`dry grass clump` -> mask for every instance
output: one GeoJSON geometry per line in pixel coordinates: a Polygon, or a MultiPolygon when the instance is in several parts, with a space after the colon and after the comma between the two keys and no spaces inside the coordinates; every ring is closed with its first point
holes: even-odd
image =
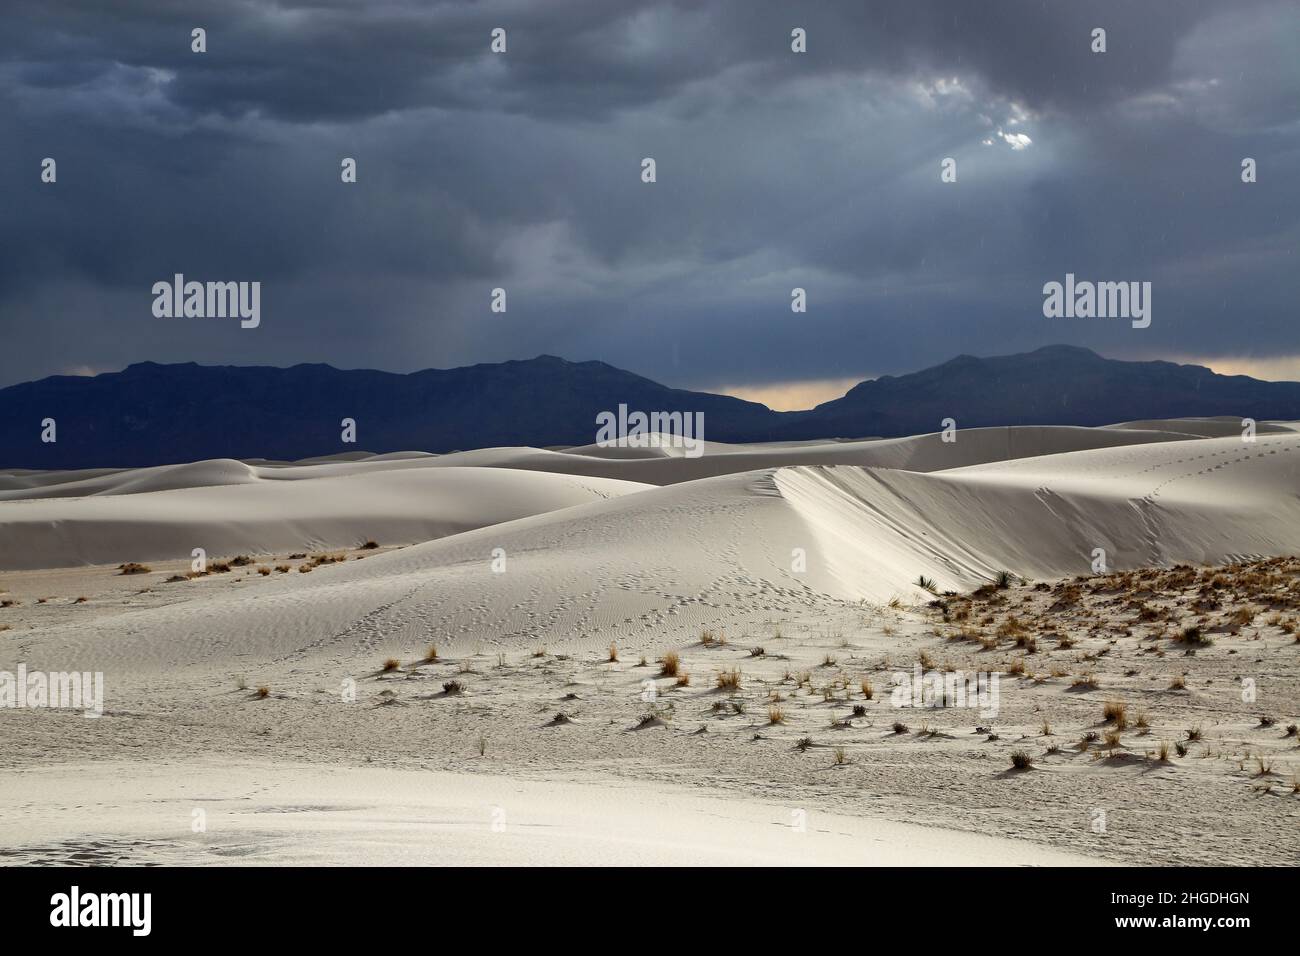
{"type": "Polygon", "coordinates": [[[264,699],[268,698],[270,694],[270,690],[269,686],[263,685],[257,688],[255,693],[258,699],[264,699]]]}
{"type": "Polygon", "coordinates": [[[1104,703],[1103,710],[1103,721],[1112,722],[1118,730],[1125,730],[1128,725],[1126,703],[1116,700],[1109,700],[1104,703]]]}
{"type": "Polygon", "coordinates": [[[872,683],[868,678],[863,678],[860,682],[860,689],[865,699],[870,700],[874,699],[874,688],[872,683]]]}
{"type": "Polygon", "coordinates": [[[372,539],[369,539],[359,546],[359,550],[373,550],[379,547],[378,543],[372,539]]]}
{"type": "Polygon", "coordinates": [[[690,677],[688,673],[684,671],[680,671],[676,676],[675,682],[675,686],[683,688],[690,686],[690,677]]]}
{"type": "Polygon", "coordinates": [[[464,685],[457,680],[452,679],[443,683],[443,692],[447,695],[458,695],[464,692],[464,685]]]}
{"type": "Polygon", "coordinates": [[[438,649],[436,644],[431,644],[428,648],[425,656],[423,660],[426,663],[438,662],[438,649]]]}
{"type": "Polygon", "coordinates": [[[664,653],[660,659],[660,675],[666,677],[676,677],[680,674],[681,662],[679,653],[675,651],[669,651],[664,653]]]}
{"type": "Polygon", "coordinates": [[[615,643],[611,641],[608,650],[607,662],[618,662],[618,650],[615,643]]]}
{"type": "Polygon", "coordinates": [[[717,674],[716,684],[719,689],[736,690],[741,687],[741,672],[734,668],[729,671],[722,671],[717,674]]]}
{"type": "Polygon", "coordinates": [[[395,658],[388,658],[383,663],[382,668],[382,672],[386,673],[395,671],[399,669],[401,665],[400,661],[395,658]]]}
{"type": "Polygon", "coordinates": [[[786,718],[785,711],[780,706],[771,706],[768,710],[769,723],[775,725],[780,724],[784,724],[786,718]]]}
{"type": "Polygon", "coordinates": [[[1012,752],[1010,756],[1011,762],[1013,769],[1022,771],[1029,769],[1032,765],[1032,757],[1028,752],[1022,749],[1017,749],[1012,752]]]}
{"type": "Polygon", "coordinates": [[[260,576],[268,576],[272,573],[272,569],[267,566],[259,566],[256,570],[260,576]]]}
{"type": "Polygon", "coordinates": [[[133,562],[128,562],[118,566],[122,575],[130,575],[148,573],[152,571],[151,567],[144,564],[133,562]]]}
{"type": "Polygon", "coordinates": [[[1181,675],[1176,675],[1171,681],[1169,685],[1169,690],[1186,690],[1187,688],[1185,676],[1181,675]]]}

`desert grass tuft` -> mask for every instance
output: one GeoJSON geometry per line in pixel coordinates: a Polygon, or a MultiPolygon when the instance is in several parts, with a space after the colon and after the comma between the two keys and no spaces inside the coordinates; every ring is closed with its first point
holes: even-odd
{"type": "Polygon", "coordinates": [[[728,671],[722,671],[717,674],[716,683],[718,688],[729,690],[738,690],[741,686],[741,672],[734,668],[728,671]]]}
{"type": "Polygon", "coordinates": [[[661,671],[660,669],[661,676],[670,677],[675,677],[679,675],[681,663],[679,654],[675,651],[669,651],[664,653],[660,659],[661,671]]]}

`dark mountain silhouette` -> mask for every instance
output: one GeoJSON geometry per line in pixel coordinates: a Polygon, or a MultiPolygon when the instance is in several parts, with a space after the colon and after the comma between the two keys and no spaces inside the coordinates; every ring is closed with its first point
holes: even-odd
{"type": "Polygon", "coordinates": [[[1057,345],[1015,355],[985,358],[963,355],[932,368],[898,377],[887,376],[855,385],[845,396],[818,406],[783,428],[798,437],[872,433],[883,437],[939,431],[942,418],[953,417],[959,428],[1029,424],[1096,425],[1152,418],[1242,416],[1259,420],[1300,418],[1300,383],[1263,381],[1244,376],[1222,376],[1204,367],[1159,361],[1132,362],[1106,359],[1085,348],[1057,345]]]}
{"type": "Polygon", "coordinates": [[[780,412],[733,397],[673,389],[600,362],[571,362],[553,357],[402,374],[302,364],[291,368],[140,364],[94,377],[57,376],[0,389],[0,468],[59,468],[141,466],[221,457],[291,459],[359,450],[440,452],[505,445],[582,445],[596,440],[596,414],[626,405],[631,411],[704,412],[704,438],[723,442],[906,435],[940,430],[943,418],[955,418],[958,427],[1024,424],[1101,424],[1145,418],[1228,415],[1270,419],[1300,419],[1300,383],[1269,383],[1242,376],[1221,376],[1199,366],[1109,360],[1081,347],[1053,346],[1023,354],[990,358],[961,357],[920,372],[859,383],[843,397],[806,411],[780,412]],[[340,441],[344,417],[357,421],[357,444],[340,441]],[[56,421],[57,442],[41,442],[42,420],[56,421]]]}

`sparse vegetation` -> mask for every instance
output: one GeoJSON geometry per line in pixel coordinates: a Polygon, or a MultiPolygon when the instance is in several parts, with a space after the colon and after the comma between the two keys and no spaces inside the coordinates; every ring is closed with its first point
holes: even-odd
{"type": "Polygon", "coordinates": [[[678,652],[674,651],[669,651],[664,653],[660,659],[660,675],[666,677],[676,677],[680,674],[681,661],[678,652]]]}
{"type": "Polygon", "coordinates": [[[144,564],[132,562],[119,565],[121,575],[130,575],[148,573],[152,571],[151,567],[144,564]]]}
{"type": "Polygon", "coordinates": [[[1103,720],[1114,724],[1117,729],[1122,731],[1128,727],[1126,703],[1116,700],[1109,700],[1104,703],[1103,710],[1103,720]]]}
{"type": "Polygon", "coordinates": [[[721,671],[717,674],[716,683],[718,688],[726,690],[738,690],[741,686],[741,675],[739,670],[734,668],[728,671],[721,671]]]}
{"type": "Polygon", "coordinates": [[[1013,750],[1010,756],[1012,767],[1017,770],[1028,770],[1032,765],[1032,757],[1028,752],[1022,749],[1013,750]]]}

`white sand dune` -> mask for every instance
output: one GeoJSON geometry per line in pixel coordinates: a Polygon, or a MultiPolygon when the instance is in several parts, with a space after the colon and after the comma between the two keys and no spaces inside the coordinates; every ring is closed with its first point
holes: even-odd
{"type": "MultiPolygon", "coordinates": [[[[1105,549],[1110,569],[1185,562],[1203,563],[1300,551],[1300,433],[1261,436],[1253,445],[1234,439],[1187,440],[1063,453],[925,474],[880,468],[802,466],[741,473],[655,488],[507,521],[292,580],[269,582],[253,596],[225,595],[128,615],[86,631],[53,629],[44,638],[51,650],[162,668],[242,654],[296,655],[365,653],[385,634],[406,633],[412,642],[465,643],[517,649],[540,643],[598,644],[614,639],[629,646],[677,641],[701,628],[755,622],[834,601],[928,600],[915,583],[919,574],[936,578],[941,588],[968,589],[1005,568],[1031,578],[1089,573],[1095,547],[1105,549]]],[[[491,495],[490,468],[465,479],[491,495]]],[[[376,528],[377,514],[353,528],[376,528]]],[[[385,473],[413,481],[423,475],[385,473]]]]}
{"type": "Polygon", "coordinates": [[[642,490],[646,486],[617,480],[502,469],[458,468],[363,471],[292,480],[260,478],[249,465],[232,461],[203,462],[187,474],[194,487],[179,477],[186,466],[91,479],[97,483],[117,482],[93,496],[38,498],[0,502],[1,569],[42,568],[183,558],[200,546],[212,557],[242,553],[265,554],[307,548],[354,547],[368,539],[389,543],[431,539],[513,519],[642,490]]]}
{"type": "MultiPolygon", "coordinates": [[[[356,452],[289,463],[222,459],[145,468],[68,471],[15,471],[0,474],[0,502],[41,498],[134,494],[208,486],[335,477],[381,471],[458,467],[493,467],[581,475],[663,485],[765,468],[795,465],[855,465],[927,472],[976,464],[1089,449],[1199,438],[1196,429],[1212,431],[1213,436],[1240,433],[1239,423],[1236,431],[1217,421],[1185,426],[1181,423],[1150,422],[1096,429],[1066,426],[1035,426],[962,430],[959,441],[943,442],[938,433],[897,439],[728,445],[705,441],[700,457],[687,457],[681,448],[657,447],[604,448],[594,445],[558,450],[505,446],[436,456],[419,451],[374,455],[356,452]]],[[[1261,435],[1271,427],[1261,423],[1261,435]]]]}
{"type": "MultiPolygon", "coordinates": [[[[105,715],[93,721],[69,711],[17,710],[0,719],[0,766],[12,783],[0,797],[0,860],[213,863],[1049,863],[1099,861],[1260,864],[1294,859],[1285,788],[1257,789],[1295,773],[1288,726],[1296,682],[1294,624],[1272,613],[1188,657],[1175,640],[1182,625],[1211,617],[1172,599],[1154,637],[1108,592],[1095,593],[1086,615],[1050,622],[1069,630],[1075,649],[1041,635],[1037,650],[940,640],[918,574],[965,591],[1004,569],[1041,579],[1088,573],[1097,547],[1113,569],[1300,553],[1300,433],[1264,428],[1252,444],[1215,424],[1150,422],[1144,428],[983,430],[897,440],[713,449],[705,457],[605,457],[590,450],[493,449],[445,456],[399,455],[289,464],[229,462],[77,475],[85,494],[0,501],[2,561],[125,561],[150,548],[282,553],[291,542],[424,541],[300,574],[224,575],[160,586],[163,574],[121,577],[110,566],[4,573],[0,670],[104,671],[105,715]],[[948,668],[1004,671],[1002,709],[993,719],[964,708],[899,714],[888,683],[924,650],[948,668]],[[1114,761],[1075,745],[1114,695],[1151,719],[1126,731],[1114,761]],[[1204,723],[1205,743],[1166,762],[1149,753],[1204,723]],[[692,683],[661,675],[654,658],[677,649],[692,683]],[[789,804],[809,807],[808,831],[790,846],[789,804]],[[1241,675],[1258,675],[1269,696],[1243,701],[1241,675]],[[744,669],[743,687],[726,691],[713,678],[725,668],[744,669]],[[1023,747],[1036,760],[1033,771],[1009,771],[1010,753],[1023,747]],[[206,835],[188,829],[194,806],[212,810],[206,835]],[[1267,752],[1277,768],[1250,770],[1241,755],[1267,752]],[[493,806],[505,809],[506,833],[489,829],[493,806]],[[1073,677],[1096,670],[1095,689],[1076,689],[1073,677]],[[1096,809],[1106,810],[1109,830],[1093,831],[1096,809]],[[787,708],[784,723],[768,719],[771,702],[787,708]],[[1004,673],[1013,656],[1034,676],[1004,673]],[[731,637],[704,643],[705,628],[731,637]]],[[[1052,595],[1019,588],[979,626],[1052,595]]],[[[31,488],[56,488],[57,476],[21,475],[31,488]]]]}
{"type": "Polygon", "coordinates": [[[1101,860],[1021,841],[841,814],[805,810],[726,795],[659,786],[580,781],[538,782],[475,774],[330,767],[245,761],[216,763],[193,760],[177,766],[87,763],[8,775],[0,838],[0,862],[19,864],[321,865],[680,866],[878,866],[1101,865],[1101,860]],[[191,825],[195,807],[204,810],[206,830],[195,834],[191,825]],[[103,806],[90,822],[79,809],[91,803],[103,806]]]}

